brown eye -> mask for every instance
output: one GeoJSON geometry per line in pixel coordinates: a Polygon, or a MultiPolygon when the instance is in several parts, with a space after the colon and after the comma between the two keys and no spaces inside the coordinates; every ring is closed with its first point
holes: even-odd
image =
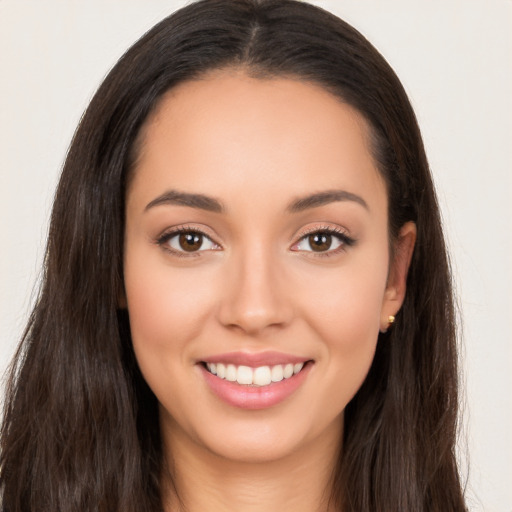
{"type": "Polygon", "coordinates": [[[200,253],[206,251],[219,250],[222,248],[217,244],[208,236],[201,232],[193,230],[179,230],[181,231],[167,233],[158,239],[158,244],[165,248],[169,249],[175,253],[200,253]]]}
{"type": "Polygon", "coordinates": [[[203,243],[203,235],[193,232],[186,233],[181,233],[179,236],[179,245],[181,249],[187,252],[192,252],[196,251],[200,249],[203,243]]]}
{"type": "Polygon", "coordinates": [[[305,235],[295,244],[290,248],[294,251],[317,253],[320,255],[328,255],[335,254],[354,244],[355,240],[346,235],[345,233],[334,230],[322,229],[305,235]]]}
{"type": "Polygon", "coordinates": [[[308,238],[309,245],[314,252],[321,252],[326,251],[330,249],[332,244],[332,235],[325,233],[320,232],[309,235],[308,238]]]}

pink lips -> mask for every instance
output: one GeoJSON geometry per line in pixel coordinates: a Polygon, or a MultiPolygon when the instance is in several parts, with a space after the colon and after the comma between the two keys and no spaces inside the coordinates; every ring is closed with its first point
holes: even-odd
{"type": "MultiPolygon", "coordinates": [[[[295,392],[304,382],[312,366],[312,362],[305,364],[301,371],[289,378],[263,386],[242,385],[219,378],[208,371],[202,363],[198,365],[206,382],[210,389],[216,396],[229,405],[243,409],[254,410],[269,408],[282,402],[295,392]]],[[[252,354],[240,352],[215,355],[206,359],[208,363],[219,363],[250,366],[248,367],[271,366],[290,363],[305,363],[309,359],[275,352],[268,352],[252,354]]]]}

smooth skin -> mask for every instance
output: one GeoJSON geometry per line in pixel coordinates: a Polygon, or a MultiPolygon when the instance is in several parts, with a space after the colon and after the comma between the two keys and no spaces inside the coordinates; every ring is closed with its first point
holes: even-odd
{"type": "Polygon", "coordinates": [[[164,452],[173,472],[179,501],[163,474],[167,510],[207,511],[327,511],[330,477],[340,448],[344,409],[364,380],[373,359],[379,331],[387,328],[389,315],[397,315],[404,297],[407,271],[415,240],[415,225],[403,225],[393,258],[390,262],[386,187],[368,148],[368,126],[360,114],[317,85],[287,78],[255,79],[242,70],[226,69],[176,87],[165,96],[141,132],[141,149],[127,193],[124,267],[125,291],[135,354],[142,373],[159,401],[164,452]],[[272,350],[306,358],[313,362],[303,384],[283,402],[262,410],[248,410],[230,405],[218,398],[205,383],[201,362],[215,355],[234,351],[255,353],[272,350]],[[316,194],[315,200],[299,201],[316,194]]]}

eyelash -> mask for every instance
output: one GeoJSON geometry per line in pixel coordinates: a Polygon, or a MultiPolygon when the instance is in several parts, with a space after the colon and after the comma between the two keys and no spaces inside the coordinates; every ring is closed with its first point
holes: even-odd
{"type": "Polygon", "coordinates": [[[342,229],[329,226],[323,226],[321,227],[314,227],[302,233],[298,241],[292,245],[296,246],[310,236],[316,234],[323,234],[331,236],[338,239],[341,242],[339,247],[325,251],[304,251],[309,253],[313,253],[315,257],[325,258],[334,256],[347,250],[347,248],[353,246],[357,240],[351,237],[342,229]]]}
{"type": "MultiPolygon", "coordinates": [[[[337,238],[340,242],[340,246],[336,248],[325,251],[302,251],[312,253],[317,257],[330,257],[347,250],[347,248],[353,246],[357,241],[353,238],[348,236],[346,232],[341,229],[327,226],[312,228],[302,233],[297,241],[292,246],[296,246],[310,236],[316,234],[323,234],[337,238]]],[[[176,250],[169,247],[168,242],[173,238],[182,234],[186,234],[196,233],[207,239],[216,245],[220,245],[215,242],[203,231],[197,228],[188,226],[181,226],[165,232],[156,239],[155,243],[161,247],[162,249],[179,257],[196,257],[205,251],[191,251],[189,252],[176,250]]]]}
{"type": "Polygon", "coordinates": [[[211,239],[211,237],[206,234],[201,230],[197,228],[188,226],[181,226],[165,232],[155,240],[156,244],[160,246],[164,250],[178,257],[198,257],[203,251],[193,251],[189,252],[176,250],[170,247],[168,243],[171,239],[182,234],[197,234],[209,240],[216,245],[219,245],[211,239]]]}

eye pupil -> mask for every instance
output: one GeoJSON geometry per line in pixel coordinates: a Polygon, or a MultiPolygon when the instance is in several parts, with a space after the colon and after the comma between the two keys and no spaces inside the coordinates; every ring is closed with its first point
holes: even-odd
{"type": "Polygon", "coordinates": [[[332,242],[332,235],[324,233],[316,233],[309,236],[308,239],[310,246],[312,250],[317,252],[326,251],[330,249],[332,242]]]}
{"type": "Polygon", "coordinates": [[[198,233],[192,233],[184,233],[180,234],[179,239],[179,245],[184,251],[191,252],[199,250],[201,248],[203,240],[203,236],[198,233]]]}

